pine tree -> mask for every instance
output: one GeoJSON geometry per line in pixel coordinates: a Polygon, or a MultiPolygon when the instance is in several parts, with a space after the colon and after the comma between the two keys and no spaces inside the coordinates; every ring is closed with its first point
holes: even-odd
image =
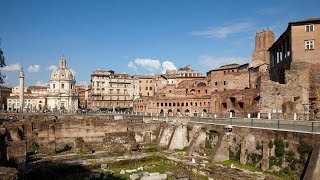
{"type": "MultiPolygon", "coordinates": [[[[5,57],[4,57],[2,49],[0,47],[0,68],[4,67],[5,65],[6,67],[5,61],[5,57]]],[[[2,75],[1,72],[1,68],[0,70],[0,84],[3,84],[4,82],[5,75],[2,75]]],[[[1,41],[0,43],[1,45],[1,41]]]]}

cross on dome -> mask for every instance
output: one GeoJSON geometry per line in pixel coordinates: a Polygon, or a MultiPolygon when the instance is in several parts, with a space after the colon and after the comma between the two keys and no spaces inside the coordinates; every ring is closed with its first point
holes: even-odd
{"type": "Polygon", "coordinates": [[[65,57],[64,58],[64,54],[60,60],[60,68],[66,68],[66,65],[67,61],[65,57]]]}

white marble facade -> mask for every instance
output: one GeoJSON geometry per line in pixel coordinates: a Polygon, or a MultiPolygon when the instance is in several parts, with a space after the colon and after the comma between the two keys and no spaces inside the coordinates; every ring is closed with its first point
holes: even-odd
{"type": "Polygon", "coordinates": [[[60,112],[67,112],[71,113],[75,112],[78,108],[78,96],[75,87],[76,82],[75,77],[75,76],[67,67],[67,61],[65,57],[62,57],[60,60],[59,68],[53,71],[51,75],[50,82],[50,87],[48,91],[47,102],[47,108],[52,111],[55,112],[59,111],[60,112]]]}

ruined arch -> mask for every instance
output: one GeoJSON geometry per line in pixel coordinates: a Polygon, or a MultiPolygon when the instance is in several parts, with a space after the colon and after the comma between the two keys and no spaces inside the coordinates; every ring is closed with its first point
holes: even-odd
{"type": "Polygon", "coordinates": [[[201,87],[206,86],[206,83],[202,82],[199,82],[197,85],[197,87],[201,87]]]}

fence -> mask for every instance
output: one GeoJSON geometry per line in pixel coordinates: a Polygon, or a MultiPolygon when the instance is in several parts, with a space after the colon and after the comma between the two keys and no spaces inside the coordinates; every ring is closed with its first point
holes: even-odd
{"type": "Polygon", "coordinates": [[[227,119],[217,118],[201,118],[195,117],[190,119],[193,122],[198,122],[210,124],[232,125],[237,126],[253,127],[258,128],[263,128],[281,130],[296,131],[309,132],[316,133],[320,133],[320,122],[306,121],[300,121],[278,120],[257,119],[251,118],[253,119],[244,118],[231,118],[227,119]]]}

